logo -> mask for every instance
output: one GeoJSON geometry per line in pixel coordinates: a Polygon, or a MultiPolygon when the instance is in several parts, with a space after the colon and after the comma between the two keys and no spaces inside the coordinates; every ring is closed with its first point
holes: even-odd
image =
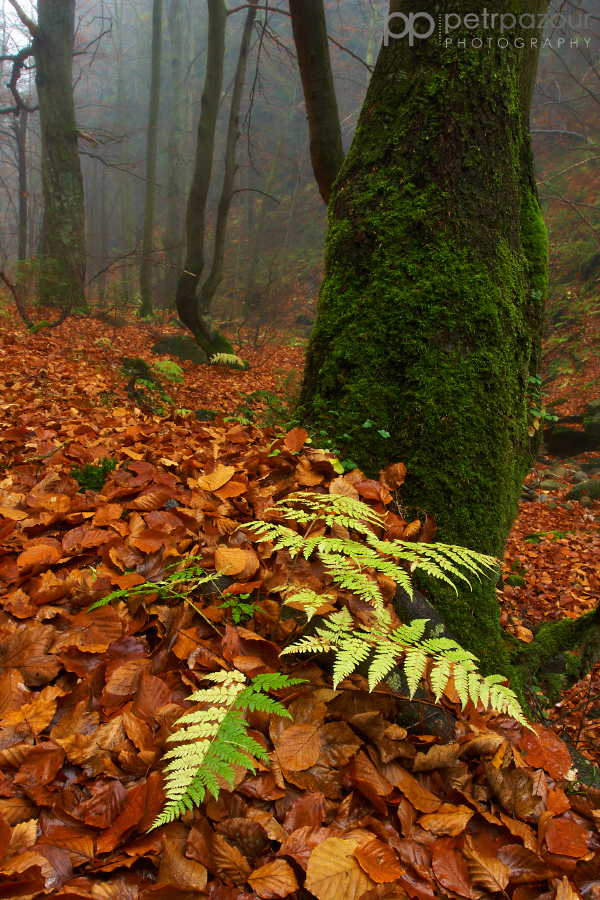
{"type": "Polygon", "coordinates": [[[414,38],[421,39],[426,39],[430,37],[435,29],[435,21],[433,17],[427,13],[423,12],[411,13],[407,15],[402,13],[397,12],[388,14],[384,26],[384,45],[388,47],[389,38],[398,39],[402,39],[408,35],[409,42],[409,46],[414,46],[414,38]],[[402,19],[404,23],[404,29],[401,33],[397,33],[390,30],[390,22],[395,19],[402,19]],[[415,24],[420,19],[424,19],[429,25],[429,30],[421,31],[416,29],[415,24]]]}

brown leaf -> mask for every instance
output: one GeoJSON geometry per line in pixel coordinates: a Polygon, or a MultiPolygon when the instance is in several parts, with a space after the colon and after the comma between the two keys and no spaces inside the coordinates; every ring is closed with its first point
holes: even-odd
{"type": "Polygon", "coordinates": [[[571,768],[571,758],[568,750],[564,743],[551,731],[538,724],[533,726],[535,733],[529,729],[524,729],[522,738],[519,743],[519,747],[529,765],[537,768],[542,766],[552,778],[559,779],[564,777],[571,768]]]}
{"type": "Polygon", "coordinates": [[[48,650],[54,640],[54,630],[52,626],[35,624],[28,622],[6,637],[0,644],[0,668],[4,669],[8,666],[18,669],[22,673],[25,683],[31,685],[39,685],[46,684],[56,676],[61,666],[60,661],[55,657],[48,654],[48,650]]]}
{"type": "Polygon", "coordinates": [[[426,753],[418,752],[413,764],[412,772],[429,771],[436,769],[449,767],[454,764],[461,750],[459,744],[455,743],[449,744],[437,744],[429,748],[426,753]]]}
{"type": "Polygon", "coordinates": [[[396,854],[390,846],[381,842],[376,837],[357,846],[354,851],[354,855],[362,868],[376,883],[386,883],[395,881],[404,873],[405,869],[400,863],[396,854]]]}
{"type": "Polygon", "coordinates": [[[549,824],[546,836],[546,843],[550,852],[579,859],[588,853],[588,843],[585,831],[574,820],[554,818],[549,824]]]}
{"type": "Polygon", "coordinates": [[[565,874],[557,888],[555,900],[579,900],[579,893],[575,890],[573,888],[567,876],[565,874]]]}
{"type": "Polygon", "coordinates": [[[307,792],[292,804],[288,810],[284,819],[283,826],[286,832],[291,833],[298,828],[305,826],[315,827],[321,825],[327,814],[327,808],[324,795],[320,793],[307,792]]]}
{"type": "Polygon", "coordinates": [[[463,805],[455,806],[447,803],[443,803],[436,812],[422,816],[418,821],[419,825],[428,831],[437,835],[441,835],[445,834],[454,836],[460,834],[465,830],[466,826],[475,813],[475,811],[463,805]]]}
{"type": "Polygon", "coordinates": [[[499,848],[498,857],[503,864],[509,867],[511,872],[510,881],[517,884],[536,883],[545,879],[548,872],[548,865],[535,853],[521,845],[509,844],[499,848]]]}
{"type": "MultiPolygon", "coordinates": [[[[222,547],[221,546],[216,548],[215,557],[215,568],[229,576],[236,576],[243,572],[250,557],[250,551],[236,548],[222,547]]],[[[258,568],[258,559],[257,565],[254,571],[258,568]]]]}
{"type": "Polygon", "coordinates": [[[281,766],[285,769],[295,772],[303,771],[311,767],[318,759],[321,749],[321,740],[317,726],[307,724],[303,725],[293,725],[284,731],[276,744],[276,750],[281,766]]]}
{"type": "Polygon", "coordinates": [[[111,781],[107,782],[99,781],[92,788],[92,797],[85,801],[76,808],[75,814],[88,825],[102,829],[110,826],[127,802],[127,793],[120,781],[111,781]]]}
{"type": "Polygon", "coordinates": [[[319,761],[326,765],[337,767],[344,765],[354,756],[363,742],[345,722],[333,722],[320,726],[319,733],[322,744],[319,761]]]}
{"type": "Polygon", "coordinates": [[[27,754],[25,760],[14,779],[14,783],[23,785],[32,788],[38,785],[45,785],[52,781],[65,760],[65,752],[62,747],[50,740],[39,744],[31,749],[27,754]]]}
{"type": "Polygon", "coordinates": [[[463,854],[466,860],[468,872],[472,883],[477,886],[492,892],[504,891],[510,879],[510,868],[498,859],[483,855],[474,847],[472,837],[466,834],[463,846],[463,854]]]}
{"type": "Polygon", "coordinates": [[[236,886],[245,883],[251,873],[250,866],[238,848],[228,843],[222,835],[215,833],[212,844],[212,854],[215,871],[225,883],[236,886]]]}
{"type": "Polygon", "coordinates": [[[257,821],[247,818],[233,817],[217,825],[216,831],[226,837],[231,844],[237,846],[244,857],[256,858],[265,850],[269,843],[269,838],[263,826],[257,821]]]}
{"type": "Polygon", "coordinates": [[[284,436],[284,445],[292,452],[299,452],[304,445],[308,437],[308,432],[303,428],[294,428],[284,436]]]}
{"type": "Polygon", "coordinates": [[[38,544],[27,549],[17,556],[17,565],[22,569],[38,565],[49,566],[57,562],[62,557],[62,552],[60,548],[45,544],[38,544]]]}
{"type": "Polygon", "coordinates": [[[127,790],[127,797],[123,810],[117,817],[111,827],[102,832],[98,839],[97,846],[98,852],[103,853],[112,851],[122,840],[122,836],[126,834],[138,824],[144,815],[146,803],[146,782],[143,782],[127,790]]]}
{"type": "Polygon", "coordinates": [[[338,900],[342,897],[346,900],[356,900],[366,891],[374,887],[374,883],[359,865],[354,855],[354,851],[359,846],[359,842],[332,837],[320,844],[313,850],[309,859],[306,874],[305,888],[320,900],[338,900]]]}
{"type": "Polygon", "coordinates": [[[390,490],[396,490],[404,483],[407,472],[406,466],[402,463],[395,463],[388,466],[381,470],[380,475],[381,482],[390,490]]]}
{"type": "Polygon", "coordinates": [[[433,851],[432,866],[434,875],[443,887],[471,900],[475,900],[475,895],[469,877],[466,861],[458,852],[435,847],[433,851]]]}
{"type": "Polygon", "coordinates": [[[163,850],[158,873],[157,882],[172,885],[178,888],[191,891],[203,891],[207,883],[207,869],[199,862],[185,857],[180,849],[174,841],[163,835],[162,840],[163,850]]]}
{"type": "Polygon", "coordinates": [[[418,810],[425,813],[433,813],[440,807],[441,801],[433,794],[418,783],[416,779],[399,765],[394,771],[393,782],[400,790],[414,807],[418,810]]]}
{"type": "Polygon", "coordinates": [[[201,476],[197,479],[198,487],[206,491],[213,491],[221,487],[229,481],[235,473],[235,468],[232,466],[224,466],[220,462],[214,472],[209,475],[205,475],[201,476]]]}
{"type": "Polygon", "coordinates": [[[254,871],[247,880],[254,891],[262,900],[275,900],[275,898],[284,898],[299,888],[292,868],[284,860],[276,859],[262,866],[254,871]]]}

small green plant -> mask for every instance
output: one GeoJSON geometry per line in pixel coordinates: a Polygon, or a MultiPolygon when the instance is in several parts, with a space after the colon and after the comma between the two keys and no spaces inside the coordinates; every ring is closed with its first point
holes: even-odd
{"type": "Polygon", "coordinates": [[[73,466],[70,471],[71,476],[76,480],[80,487],[80,492],[88,489],[97,492],[101,491],[110,472],[114,470],[118,464],[118,460],[105,457],[101,462],[93,464],[87,463],[82,467],[73,466]]]}
{"type": "Polygon", "coordinates": [[[530,383],[528,413],[530,421],[529,426],[529,436],[533,438],[540,427],[557,421],[558,417],[546,409],[543,404],[541,386],[542,388],[542,376],[538,374],[534,376],[529,376],[529,385],[530,383]]]}
{"type": "Polygon", "coordinates": [[[249,363],[234,354],[218,353],[210,358],[210,365],[221,365],[245,371],[249,369],[250,367],[249,363]]]}
{"type": "Polygon", "coordinates": [[[241,711],[259,711],[272,715],[291,717],[286,708],[268,695],[270,691],[280,690],[303,682],[279,673],[258,675],[247,685],[245,676],[237,671],[215,673],[205,677],[216,686],[194,692],[189,699],[203,706],[181,717],[176,723],[177,731],[166,740],[177,746],[166,753],[164,758],[170,760],[165,770],[166,806],[153,824],[152,828],[168,823],[203,801],[207,791],[217,799],[220,791],[219,776],[233,787],[235,763],[255,772],[254,757],[268,763],[268,755],[264,748],[248,734],[248,726],[241,711]]]}
{"type": "Polygon", "coordinates": [[[255,602],[247,602],[251,595],[249,594],[241,594],[236,596],[233,595],[224,600],[219,604],[219,608],[231,611],[231,617],[234,625],[244,624],[252,618],[254,614],[255,602]]]}
{"type": "Polygon", "coordinates": [[[170,360],[159,360],[151,362],[150,366],[152,372],[158,377],[163,377],[172,382],[180,383],[184,381],[184,376],[183,371],[179,365],[170,360]]]}

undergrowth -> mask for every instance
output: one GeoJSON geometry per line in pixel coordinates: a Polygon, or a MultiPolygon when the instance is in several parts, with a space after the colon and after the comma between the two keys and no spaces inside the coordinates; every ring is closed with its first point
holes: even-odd
{"type": "Polygon", "coordinates": [[[70,474],[79,485],[80,491],[91,490],[97,492],[101,491],[110,472],[114,470],[118,464],[118,460],[105,457],[101,462],[93,464],[87,463],[82,467],[74,466],[70,469],[70,474]]]}
{"type": "MultiPolygon", "coordinates": [[[[412,698],[422,678],[426,677],[438,703],[451,677],[464,709],[469,701],[504,712],[527,724],[515,694],[505,684],[503,675],[480,676],[476,657],[449,638],[425,635],[426,619],[396,626],[376,580],[377,573],[388,577],[412,595],[411,575],[418,570],[450,584],[456,591],[456,583],[497,573],[497,560],[462,547],[386,539],[385,519],[364,503],[345,496],[308,493],[285,498],[267,512],[277,521],[260,521],[239,526],[255,542],[270,542],[274,551],[289,551],[292,561],[288,584],[280,589],[284,604],[300,610],[313,633],[306,633],[280,653],[331,653],[334,659],[332,672],[334,689],[358,668],[366,664],[371,692],[397,665],[402,664],[412,698]],[[297,562],[302,558],[322,561],[330,586],[321,594],[293,580],[297,562]],[[345,606],[336,609],[337,589],[352,593],[371,607],[370,622],[357,624],[345,606]]],[[[189,699],[201,705],[176,721],[175,731],[168,740],[175,745],[165,756],[167,804],[153,826],[169,822],[204,799],[206,792],[218,798],[220,777],[233,784],[233,764],[254,770],[256,759],[269,762],[266,752],[249,734],[244,712],[256,709],[276,715],[288,715],[284,707],[267,693],[298,683],[282,673],[256,676],[248,685],[242,672],[232,671],[206,675],[216,686],[194,692],[189,699]]],[[[118,590],[94,604],[93,609],[135,593],[182,597],[214,628],[192,597],[197,588],[225,573],[206,573],[193,559],[181,565],[159,584],[142,584],[130,590],[118,590]]],[[[219,606],[231,609],[238,622],[253,613],[253,604],[245,602],[226,598],[219,606]]]]}

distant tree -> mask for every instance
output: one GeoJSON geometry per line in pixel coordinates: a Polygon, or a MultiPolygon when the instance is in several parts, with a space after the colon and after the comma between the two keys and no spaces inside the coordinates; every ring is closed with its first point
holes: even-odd
{"type": "Polygon", "coordinates": [[[9,0],[32,37],[31,46],[23,51],[35,59],[41,138],[46,251],[48,259],[48,270],[40,282],[41,300],[57,303],[67,309],[83,299],[86,267],[85,215],[83,187],[78,147],[78,133],[73,96],[72,71],[74,4],[69,0],[37,0],[38,22],[32,21],[16,0],[9,0]]]}

